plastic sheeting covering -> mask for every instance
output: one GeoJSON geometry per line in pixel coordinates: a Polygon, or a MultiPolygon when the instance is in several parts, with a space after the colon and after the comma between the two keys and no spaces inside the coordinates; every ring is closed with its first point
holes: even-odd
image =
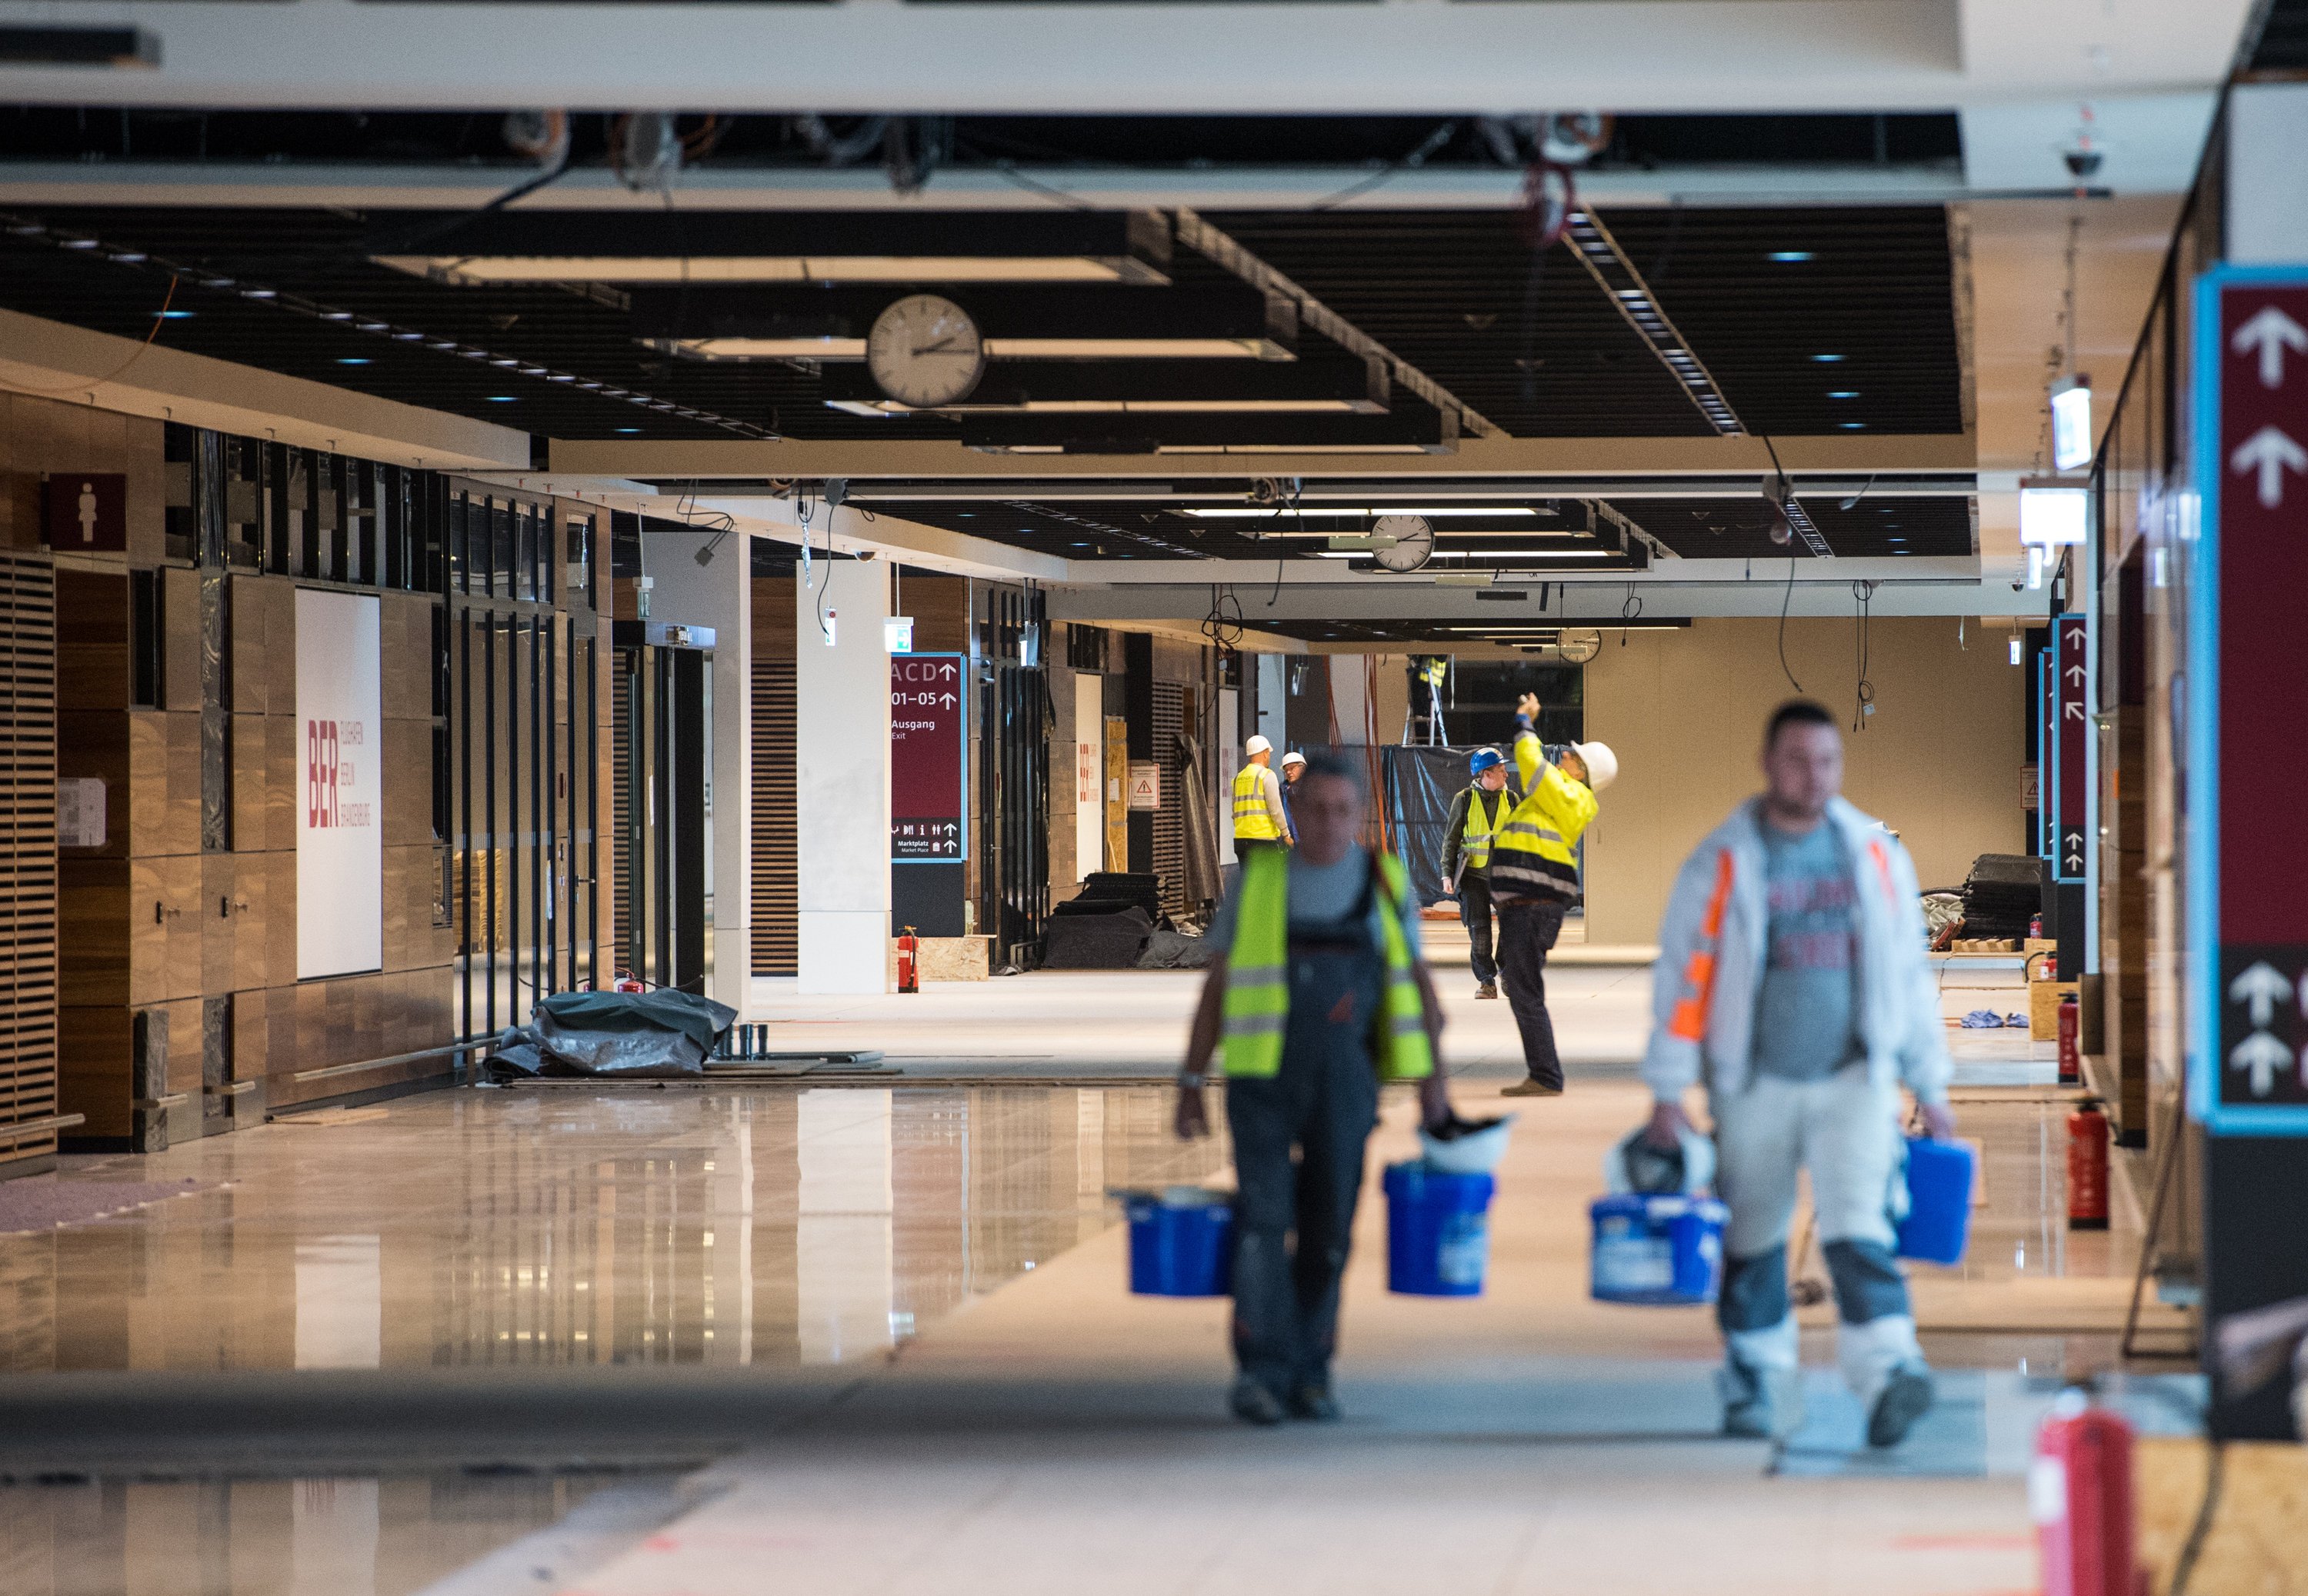
{"type": "Polygon", "coordinates": [[[582,991],[559,992],[540,1000],[530,1023],[504,1032],[489,1061],[492,1068],[513,1074],[558,1076],[609,1075],[641,1077],[700,1074],[718,1039],[736,1017],[736,1010],[702,996],[668,989],[635,993],[582,991]]]}

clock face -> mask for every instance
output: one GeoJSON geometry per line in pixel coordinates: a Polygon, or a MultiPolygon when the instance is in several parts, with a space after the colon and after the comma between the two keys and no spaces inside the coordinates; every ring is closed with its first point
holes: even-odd
{"type": "Polygon", "coordinates": [[[1374,550],[1374,558],[1380,568],[1390,572],[1405,573],[1417,571],[1426,564],[1434,553],[1434,538],[1431,525],[1422,517],[1412,515],[1384,515],[1376,519],[1371,528],[1373,537],[1382,540],[1391,537],[1394,542],[1374,550]]]}
{"type": "Polygon", "coordinates": [[[983,338],[975,322],[962,307],[938,295],[918,294],[898,299],[876,317],[866,341],[866,361],[871,376],[887,398],[918,409],[960,403],[974,390],[983,373],[986,359],[983,338]]]}

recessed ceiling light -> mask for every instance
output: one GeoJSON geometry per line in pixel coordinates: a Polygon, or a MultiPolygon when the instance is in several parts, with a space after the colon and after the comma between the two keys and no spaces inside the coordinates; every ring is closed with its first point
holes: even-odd
{"type": "Polygon", "coordinates": [[[1866,424],[1856,421],[1847,421],[1839,424],[1840,427],[1844,430],[1859,430],[1864,429],[1866,424]]]}
{"type": "Polygon", "coordinates": [[[639,433],[642,429],[630,426],[624,426],[615,429],[621,433],[631,434],[639,433]]]}
{"type": "Polygon", "coordinates": [[[516,402],[517,396],[503,395],[488,396],[488,402],[500,403],[516,402]]]}
{"type": "Polygon", "coordinates": [[[319,319],[326,321],[341,322],[352,321],[352,313],[339,311],[323,312],[319,319]]]}
{"type": "Polygon", "coordinates": [[[1810,358],[1813,363],[1829,364],[1841,363],[1847,357],[1839,353],[1821,353],[1813,355],[1810,358]]]}
{"type": "Polygon", "coordinates": [[[920,282],[1116,282],[1167,287],[1169,279],[1159,270],[1134,258],[1082,255],[959,256],[785,255],[765,256],[461,256],[382,255],[370,257],[375,263],[433,280],[462,284],[580,281],[630,283],[748,282],[906,284],[920,282]]]}
{"type": "Polygon", "coordinates": [[[1856,399],[1861,396],[1858,390],[1831,390],[1825,396],[1831,399],[1856,399]]]}
{"type": "Polygon", "coordinates": [[[187,310],[172,310],[159,312],[160,319],[188,319],[194,316],[196,313],[187,310]]]}
{"type": "Polygon", "coordinates": [[[368,357],[339,357],[337,364],[347,365],[365,365],[372,363],[368,357]]]}
{"type": "Polygon", "coordinates": [[[1787,263],[1809,262],[1815,258],[1814,252],[1801,250],[1783,250],[1770,253],[1767,258],[1773,262],[1787,263]]]}

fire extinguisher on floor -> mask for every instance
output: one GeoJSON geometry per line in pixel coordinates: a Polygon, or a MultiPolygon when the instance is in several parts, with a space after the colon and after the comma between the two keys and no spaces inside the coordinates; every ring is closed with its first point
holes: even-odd
{"type": "Polygon", "coordinates": [[[2080,1005],[2077,997],[2062,997],[2056,1010],[2057,1057],[2057,1083],[2062,1085],[2078,1085],[2082,1084],[2080,1049],[2080,1005]]]}
{"type": "Polygon", "coordinates": [[[2119,1415],[2092,1404],[2085,1391],[2071,1389],[2062,1394],[2041,1428],[2028,1478],[2029,1507],[2038,1532],[2043,1596],[2137,1596],[2131,1428],[2119,1415]]]}
{"type": "Polygon", "coordinates": [[[919,990],[917,960],[918,941],[914,926],[904,927],[903,934],[897,940],[897,991],[901,993],[917,993],[919,990]]]}
{"type": "Polygon", "coordinates": [[[2099,1100],[2088,1097],[2081,1100],[2068,1118],[2067,1176],[2068,1225],[2071,1230],[2106,1230],[2109,1225],[2109,1123],[2099,1100]]]}

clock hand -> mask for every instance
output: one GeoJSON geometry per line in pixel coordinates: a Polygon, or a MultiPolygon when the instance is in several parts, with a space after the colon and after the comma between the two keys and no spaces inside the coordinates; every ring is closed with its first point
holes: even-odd
{"type": "Polygon", "coordinates": [[[931,353],[946,352],[960,353],[957,351],[952,351],[951,348],[959,335],[948,335],[947,337],[928,345],[915,348],[912,352],[914,357],[919,357],[931,353]]]}

